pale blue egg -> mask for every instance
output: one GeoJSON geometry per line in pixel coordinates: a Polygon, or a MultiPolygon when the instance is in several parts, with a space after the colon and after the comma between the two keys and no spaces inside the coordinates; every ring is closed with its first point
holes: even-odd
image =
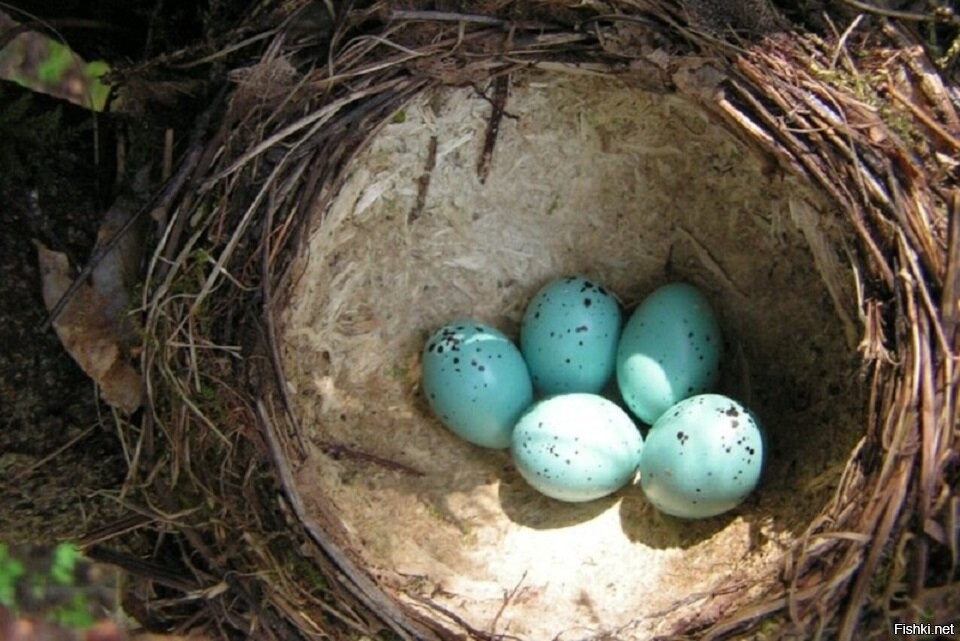
{"type": "Polygon", "coordinates": [[[739,505],[756,487],[760,479],[764,456],[764,446],[761,428],[751,412],[734,400],[720,394],[704,394],[689,398],[668,409],[656,422],[647,435],[640,462],[641,486],[648,500],[658,510],[677,517],[696,519],[719,515],[739,505]]]}
{"type": "Polygon", "coordinates": [[[484,447],[505,448],[510,445],[513,426],[533,401],[533,390],[527,367],[517,347],[500,331],[472,320],[457,320],[439,329],[428,339],[422,353],[422,388],[430,407],[446,427],[465,440],[484,447]]]}
{"type": "Polygon", "coordinates": [[[616,360],[617,381],[622,396],[629,409],[644,422],[652,424],[671,406],[690,396],[712,391],[718,379],[722,337],[714,313],[705,297],[692,284],[674,283],[660,287],[643,300],[627,321],[619,341],[616,360]]]}
{"type": "Polygon", "coordinates": [[[537,403],[523,415],[514,429],[511,450],[515,464],[522,477],[534,488],[549,497],[568,502],[581,502],[596,499],[611,494],[631,481],[635,476],[643,446],[642,437],[627,413],[611,401],[594,394],[574,393],[550,397],[537,403]]]}
{"type": "Polygon", "coordinates": [[[596,393],[602,390],[613,374],[615,368],[617,343],[621,329],[622,317],[617,301],[604,287],[584,277],[568,277],[550,282],[535,295],[526,309],[521,326],[520,347],[528,366],[535,387],[543,394],[556,394],[572,392],[596,393]]]}

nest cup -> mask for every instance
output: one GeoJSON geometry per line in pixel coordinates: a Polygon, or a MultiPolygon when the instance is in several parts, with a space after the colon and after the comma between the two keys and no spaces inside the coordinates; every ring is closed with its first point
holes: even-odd
{"type": "Polygon", "coordinates": [[[536,640],[633,624],[638,632],[657,633],[677,600],[711,590],[722,578],[780,555],[827,500],[862,429],[864,401],[856,371],[853,292],[838,285],[850,280],[843,239],[817,223],[829,206],[810,187],[773,170],[689,99],[647,92],[613,77],[529,72],[514,75],[485,181],[477,173],[493,108],[473,88],[431,88],[404,105],[354,160],[337,195],[315,221],[305,264],[296,278],[278,328],[291,400],[312,446],[305,464],[314,470],[300,491],[330,503],[348,531],[351,545],[389,588],[405,599],[431,599],[477,627],[536,640]],[[756,495],[735,513],[701,522],[676,520],[656,513],[636,486],[586,505],[569,505],[545,498],[523,482],[506,454],[462,443],[430,414],[419,390],[419,356],[428,333],[454,318],[476,318],[516,336],[525,305],[547,280],[583,273],[619,295],[627,311],[655,287],[676,280],[694,283],[707,294],[718,313],[725,335],[723,391],[755,408],[769,434],[766,475],[756,495]],[[329,441],[405,466],[392,467],[322,452],[329,441]]]}
{"type": "MultiPolygon", "coordinates": [[[[885,190],[911,190],[897,181],[865,195],[854,190],[873,175],[844,156],[879,158],[863,127],[829,137],[816,109],[845,90],[827,86],[801,110],[780,111],[787,89],[779,84],[785,67],[802,74],[815,41],[789,34],[740,50],[692,35],[663,7],[594,29],[563,28],[564,10],[558,8],[548,41],[542,23],[422,21],[388,32],[400,49],[385,48],[383,38],[350,41],[330,70],[298,71],[280,43],[239,78],[225,127],[241,132],[207,184],[225,186],[221,220],[209,223],[219,266],[235,266],[219,290],[213,272],[200,289],[251,344],[237,415],[255,452],[222,449],[221,439],[166,429],[177,461],[189,468],[189,451],[229,451],[223,462],[243,488],[266,459],[265,478],[275,478],[288,528],[275,523],[274,499],[217,497],[234,520],[287,539],[303,558],[280,572],[284,586],[257,584],[285,624],[315,635],[331,624],[372,634],[384,625],[403,638],[656,638],[678,634],[724,635],[785,611],[778,630],[829,626],[847,639],[861,622],[870,576],[883,561],[871,544],[913,545],[894,527],[912,477],[900,447],[912,437],[942,453],[951,447],[948,435],[956,377],[937,355],[947,342],[902,340],[919,325],[952,339],[952,322],[941,324],[939,297],[949,280],[944,202],[927,192],[897,215],[885,190]],[[716,310],[724,336],[720,390],[754,410],[766,430],[766,465],[759,487],[742,506],[720,517],[691,522],[656,513],[636,485],[587,504],[566,504],[544,497],[523,482],[507,454],[461,442],[431,415],[419,387],[419,355],[428,334],[453,318],[477,318],[516,338],[524,306],[546,281],[572,274],[587,275],[617,295],[627,313],[658,285],[685,280],[703,291],[716,310]],[[923,386],[946,399],[921,433],[915,391],[923,386]],[[254,290],[261,313],[245,316],[235,306],[254,290]],[[896,360],[926,374],[906,382],[896,360]],[[510,23],[532,38],[506,41],[510,23]],[[889,332],[889,310],[899,318],[900,335],[889,332]],[[259,284],[253,289],[238,285],[245,273],[259,284]],[[254,186],[231,192],[240,176],[254,186]],[[574,54],[555,42],[580,42],[574,54]],[[776,118],[796,119],[781,132],[776,118]]],[[[222,531],[206,547],[229,551],[209,560],[237,570],[266,564],[236,550],[222,531]]],[[[920,464],[930,485],[921,495],[929,514],[938,514],[942,472],[929,452],[920,464]]],[[[851,99],[843,116],[891,132],[880,118],[851,99]]],[[[176,481],[210,489],[201,472],[176,481]]],[[[154,312],[152,331],[162,333],[165,315],[154,312]]]]}

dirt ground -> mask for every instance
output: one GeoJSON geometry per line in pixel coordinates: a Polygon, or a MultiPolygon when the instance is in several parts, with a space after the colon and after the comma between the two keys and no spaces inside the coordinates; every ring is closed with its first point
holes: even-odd
{"type": "MultiPolygon", "coordinates": [[[[53,330],[40,328],[45,319],[34,239],[68,255],[75,269],[83,266],[93,246],[99,224],[112,199],[116,177],[112,116],[101,114],[95,126],[93,113],[4,81],[0,85],[0,216],[4,228],[0,236],[0,542],[53,542],[76,537],[126,512],[114,498],[126,474],[122,447],[107,406],[97,403],[95,387],[61,346],[53,330]],[[61,116],[52,131],[40,136],[43,120],[59,109],[61,116]],[[25,98],[30,103],[25,115],[11,110],[11,105],[25,98]],[[95,141],[99,146],[100,162],[95,163],[95,141]]],[[[56,32],[85,60],[104,60],[113,65],[133,65],[160,52],[179,49],[205,34],[228,28],[236,19],[239,3],[200,3],[157,13],[153,0],[39,3],[13,1],[4,8],[16,20],[54,21],[69,18],[56,32]]],[[[192,119],[195,106],[175,104],[143,114],[118,117],[138,141],[127,147],[127,165],[131,172],[160,156],[150,145],[162,143],[162,120],[174,117],[177,126],[192,119]]]]}
{"type": "MultiPolygon", "coordinates": [[[[65,108],[63,121],[77,131],[56,137],[53,145],[17,155],[24,180],[10,180],[9,170],[0,179],[3,230],[0,241],[0,461],[0,542],[53,542],[76,537],[121,513],[120,505],[107,495],[117,490],[124,477],[125,467],[111,416],[100,414],[92,383],[64,351],[52,329],[40,328],[47,315],[43,305],[34,239],[67,253],[75,265],[84,259],[92,246],[101,212],[94,200],[97,193],[89,115],[65,108]]],[[[57,106],[52,100],[31,96],[31,112],[42,113],[57,106]]],[[[9,84],[0,95],[0,107],[20,98],[21,90],[9,84]]]]}

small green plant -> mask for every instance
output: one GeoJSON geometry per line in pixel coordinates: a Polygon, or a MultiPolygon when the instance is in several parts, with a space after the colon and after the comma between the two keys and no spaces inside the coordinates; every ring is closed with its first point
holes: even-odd
{"type": "Polygon", "coordinates": [[[0,607],[6,609],[16,617],[27,614],[49,623],[73,629],[87,629],[95,623],[90,604],[91,600],[86,586],[78,583],[78,568],[83,559],[79,549],[71,543],[61,543],[51,549],[49,553],[40,555],[33,551],[20,554],[4,544],[0,544],[0,607]]]}
{"type": "Polygon", "coordinates": [[[73,581],[74,573],[77,563],[81,556],[79,550],[71,544],[60,544],[54,549],[53,562],[50,572],[50,577],[56,584],[63,585],[72,585],[73,581]]]}
{"type": "Polygon", "coordinates": [[[74,629],[86,629],[90,627],[95,623],[95,619],[89,610],[86,597],[82,592],[74,592],[68,602],[53,609],[48,618],[50,623],[54,623],[63,627],[74,629]]]}
{"type": "Polygon", "coordinates": [[[12,557],[8,548],[5,544],[0,543],[0,606],[9,609],[14,609],[16,593],[16,587],[19,580],[25,572],[24,564],[17,559],[12,557]]]}

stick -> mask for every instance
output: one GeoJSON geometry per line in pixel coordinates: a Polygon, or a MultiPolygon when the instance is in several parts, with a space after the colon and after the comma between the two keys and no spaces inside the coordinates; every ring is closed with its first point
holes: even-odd
{"type": "Polygon", "coordinates": [[[469,22],[473,23],[500,26],[508,24],[505,20],[488,16],[473,14],[462,14],[449,12],[426,10],[421,11],[411,10],[392,10],[389,15],[389,20],[399,20],[413,21],[417,20],[428,21],[469,22]]]}
{"type": "Polygon", "coordinates": [[[494,80],[493,96],[491,100],[492,110],[485,135],[483,151],[478,163],[477,172],[481,184],[485,183],[489,173],[490,165],[501,123],[503,118],[510,85],[509,74],[499,75],[494,80]]]}
{"type": "Polygon", "coordinates": [[[428,147],[428,151],[423,173],[419,178],[417,184],[417,197],[415,206],[408,215],[407,224],[412,223],[420,217],[424,209],[433,171],[435,168],[437,158],[438,140],[436,136],[431,136],[428,147]]]}

